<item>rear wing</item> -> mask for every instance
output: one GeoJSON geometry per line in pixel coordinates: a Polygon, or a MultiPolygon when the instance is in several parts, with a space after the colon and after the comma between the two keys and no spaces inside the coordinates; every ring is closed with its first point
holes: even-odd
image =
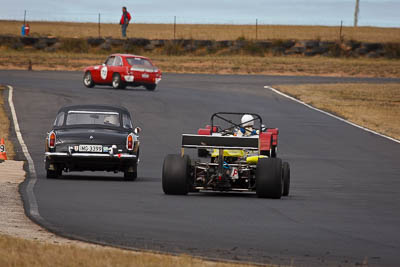
{"type": "Polygon", "coordinates": [[[228,149],[251,150],[269,150],[271,142],[271,134],[267,133],[263,133],[259,136],[240,137],[234,136],[227,136],[205,135],[183,134],[182,137],[182,148],[212,149],[228,149]]]}

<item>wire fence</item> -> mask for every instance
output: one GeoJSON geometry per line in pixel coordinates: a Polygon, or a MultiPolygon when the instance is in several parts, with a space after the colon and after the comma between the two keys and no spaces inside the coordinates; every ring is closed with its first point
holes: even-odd
{"type": "MultiPolygon", "coordinates": [[[[233,25],[255,25],[256,23],[259,25],[318,25],[335,26],[339,25],[341,20],[343,21],[343,26],[352,26],[353,23],[352,18],[345,20],[343,19],[318,18],[314,19],[310,18],[305,19],[300,17],[290,17],[290,20],[284,18],[280,19],[275,16],[235,16],[234,18],[230,18],[221,16],[217,17],[213,16],[186,16],[181,14],[171,15],[164,15],[164,16],[149,14],[148,15],[136,14],[136,12],[132,11],[133,23],[169,24],[173,24],[175,22],[177,24],[210,24],[233,25]]],[[[100,16],[101,23],[113,23],[118,24],[122,13],[114,12],[69,12],[53,11],[49,14],[36,11],[25,10],[21,12],[10,12],[5,15],[0,13],[0,20],[10,20],[23,21],[24,17],[28,21],[80,22],[91,23],[97,23],[100,16]]]]}
{"type": "MultiPolygon", "coordinates": [[[[135,23],[173,23],[175,16],[177,24],[219,24],[242,25],[254,25],[257,18],[259,25],[314,25],[337,26],[343,20],[343,26],[353,26],[355,15],[358,19],[358,26],[400,27],[398,12],[400,5],[400,1],[387,1],[377,0],[361,1],[357,0],[337,1],[282,0],[280,1],[252,0],[245,2],[239,0],[221,1],[208,0],[198,1],[188,1],[176,0],[174,1],[123,1],[133,16],[135,23]]],[[[21,1],[8,2],[0,0],[0,19],[11,20],[23,20],[24,10],[28,11],[26,17],[27,21],[53,21],[76,22],[97,22],[99,13],[103,23],[118,23],[121,13],[121,5],[114,1],[97,0],[95,4],[90,1],[80,1],[76,0],[64,1],[27,1],[20,3],[21,1]]]]}
{"type": "MultiPolygon", "coordinates": [[[[349,16],[347,20],[334,21],[330,19],[315,21],[314,26],[303,27],[304,23],[300,16],[291,20],[291,26],[273,17],[239,16],[234,19],[222,17],[202,16],[193,17],[188,15],[164,16],[143,15],[131,10],[133,26],[128,26],[128,38],[164,39],[192,39],[225,40],[235,40],[240,38],[260,40],[277,39],[291,39],[304,40],[308,39],[331,40],[353,39],[364,41],[399,41],[399,28],[383,29],[376,29],[372,30],[353,27],[353,18],[349,16]],[[319,26],[317,25],[327,25],[331,27],[319,26]]],[[[80,12],[60,11],[49,12],[49,15],[44,14],[42,10],[27,11],[9,12],[5,16],[0,10],[0,34],[20,34],[23,21],[30,23],[31,34],[67,37],[121,37],[121,32],[118,27],[122,11],[98,12],[84,11],[80,12]],[[74,22],[69,25],[58,25],[52,22],[74,22]],[[7,22],[15,21],[12,30],[9,25],[1,27],[7,22]],[[48,25],[38,25],[43,22],[48,25]],[[85,23],[82,25],[73,23],[85,23]]]]}

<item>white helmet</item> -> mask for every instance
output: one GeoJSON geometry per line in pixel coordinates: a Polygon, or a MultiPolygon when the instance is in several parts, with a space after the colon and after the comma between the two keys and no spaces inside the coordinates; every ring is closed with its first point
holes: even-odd
{"type": "Polygon", "coordinates": [[[254,117],[252,115],[246,114],[242,116],[241,121],[241,126],[244,127],[250,127],[254,126],[254,117]]]}

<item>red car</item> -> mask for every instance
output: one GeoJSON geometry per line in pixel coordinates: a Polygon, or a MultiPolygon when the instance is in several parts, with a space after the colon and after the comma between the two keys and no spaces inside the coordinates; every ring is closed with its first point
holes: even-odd
{"type": "Polygon", "coordinates": [[[116,89],[123,89],[127,86],[131,86],[135,87],[139,86],[143,86],[148,90],[155,90],[157,84],[161,81],[162,75],[161,71],[155,66],[153,64],[149,58],[128,54],[112,54],[107,59],[104,64],[100,65],[91,66],[84,69],[84,73],[83,82],[86,87],[91,88],[97,85],[110,85],[116,89]]]}

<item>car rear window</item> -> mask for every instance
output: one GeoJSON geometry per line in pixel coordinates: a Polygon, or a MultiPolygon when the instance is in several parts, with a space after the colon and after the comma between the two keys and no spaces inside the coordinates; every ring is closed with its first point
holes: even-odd
{"type": "Polygon", "coordinates": [[[152,68],[153,66],[149,60],[141,58],[135,57],[128,57],[126,59],[129,65],[134,66],[146,68],[152,68]]]}
{"type": "Polygon", "coordinates": [[[129,129],[133,128],[133,126],[131,120],[128,116],[127,114],[123,114],[122,118],[123,122],[123,126],[124,128],[129,129]]]}
{"type": "Polygon", "coordinates": [[[57,127],[59,127],[63,125],[65,113],[64,112],[60,112],[57,116],[55,120],[53,125],[57,127]]]}
{"type": "Polygon", "coordinates": [[[111,126],[120,127],[121,125],[120,120],[120,116],[118,112],[113,112],[91,111],[81,111],[78,110],[74,111],[69,111],[67,115],[66,125],[96,125],[111,126]]]}

